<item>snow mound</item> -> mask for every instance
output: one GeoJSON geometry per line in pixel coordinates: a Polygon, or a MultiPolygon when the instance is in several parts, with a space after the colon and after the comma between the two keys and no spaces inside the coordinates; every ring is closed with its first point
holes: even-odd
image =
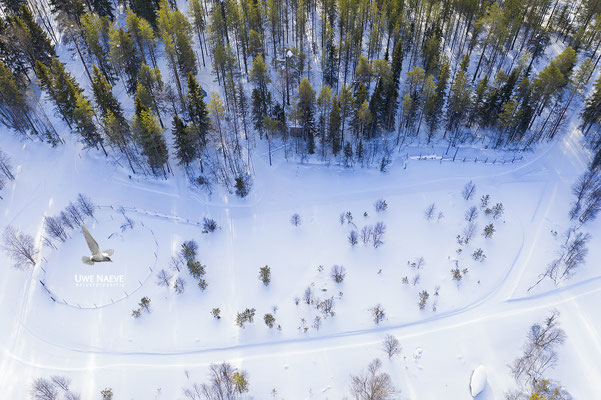
{"type": "Polygon", "coordinates": [[[471,396],[474,398],[480,394],[484,389],[487,383],[487,375],[485,367],[482,364],[473,371],[471,377],[470,386],[471,396]]]}

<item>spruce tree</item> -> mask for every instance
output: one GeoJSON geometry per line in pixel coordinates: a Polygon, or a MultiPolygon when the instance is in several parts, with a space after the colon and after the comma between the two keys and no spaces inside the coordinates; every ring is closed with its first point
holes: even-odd
{"type": "Polygon", "coordinates": [[[14,14],[18,14],[21,7],[21,6],[26,4],[26,0],[0,0],[0,8],[4,10],[7,14],[11,13],[14,14]]]}
{"type": "Polygon", "coordinates": [[[137,77],[141,64],[140,56],[130,35],[121,28],[112,28],[109,33],[111,46],[110,55],[113,62],[119,70],[125,74],[125,84],[127,93],[131,95],[135,92],[137,81],[137,77]]]}
{"type": "Polygon", "coordinates": [[[188,113],[189,119],[192,123],[191,130],[193,130],[197,137],[198,146],[205,146],[207,143],[207,138],[210,128],[210,121],[207,108],[204,99],[204,92],[192,73],[188,73],[188,90],[187,97],[188,113]]]}
{"type": "Polygon", "coordinates": [[[68,29],[67,24],[75,23],[79,25],[80,18],[84,12],[85,8],[84,3],[80,0],[51,0],[49,1],[52,12],[56,17],[60,26],[64,29],[68,29]]]}
{"type": "Polygon", "coordinates": [[[27,57],[19,43],[14,37],[14,29],[10,23],[2,18],[0,18],[0,59],[11,71],[14,76],[16,81],[19,86],[23,86],[29,83],[29,78],[27,74],[28,68],[26,63],[27,57]]]}
{"type": "Polygon", "coordinates": [[[77,94],[82,91],[76,81],[65,68],[64,64],[54,57],[51,64],[51,68],[47,67],[39,61],[36,61],[36,74],[39,79],[40,87],[46,92],[48,96],[54,103],[57,111],[71,129],[74,121],[74,113],[76,105],[77,94]]]}
{"type": "Polygon", "coordinates": [[[100,69],[106,78],[112,83],[115,81],[109,57],[110,51],[109,36],[110,22],[107,16],[100,16],[94,13],[87,13],[81,17],[81,32],[84,38],[89,53],[93,60],[100,69]]]}
{"type": "Polygon", "coordinates": [[[73,114],[73,119],[78,131],[82,138],[83,143],[88,147],[96,147],[100,145],[105,153],[106,154],[102,141],[102,136],[98,133],[94,119],[95,114],[88,100],[80,92],[76,92],[75,97],[76,102],[73,114]]]}
{"type": "Polygon", "coordinates": [[[139,97],[136,97],[135,104],[135,114],[133,123],[133,127],[137,142],[141,148],[142,154],[146,157],[148,165],[154,174],[161,172],[166,179],[166,174],[165,165],[168,159],[168,152],[166,143],[162,131],[151,110],[140,101],[139,97]]]}
{"type": "MultiPolygon", "coordinates": [[[[440,85],[446,85],[446,81],[440,80],[434,87],[434,93],[424,102],[423,115],[428,129],[427,140],[428,144],[430,142],[433,136],[441,118],[442,110],[444,103],[444,87],[441,91],[440,85]]],[[[432,76],[430,74],[429,80],[432,76]]]]}
{"type": "Polygon", "coordinates": [[[157,13],[159,6],[159,2],[156,0],[129,0],[129,5],[134,12],[141,17],[148,21],[154,29],[157,29],[157,13]]]}
{"type": "Polygon", "coordinates": [[[584,109],[582,113],[582,128],[586,135],[594,123],[601,124],[601,75],[595,83],[592,94],[590,96],[587,100],[584,109]]]}
{"type": "Polygon", "coordinates": [[[300,83],[298,91],[298,95],[294,112],[297,120],[302,128],[308,154],[314,154],[315,150],[315,146],[314,137],[315,129],[314,110],[316,98],[315,97],[315,92],[307,78],[303,78],[300,83]]]}
{"type": "Polygon", "coordinates": [[[100,70],[96,65],[93,65],[93,75],[92,88],[96,104],[102,116],[106,118],[107,111],[110,111],[117,120],[122,124],[127,125],[123,114],[123,110],[120,103],[114,96],[112,92],[112,87],[100,70]]]}
{"type": "Polygon", "coordinates": [[[27,57],[32,69],[35,67],[35,62],[38,60],[47,66],[51,64],[52,59],[56,56],[55,50],[48,37],[35,20],[27,5],[23,4],[20,8],[19,15],[9,16],[8,18],[19,40],[20,45],[27,57]]]}
{"type": "Polygon", "coordinates": [[[253,61],[250,76],[250,81],[255,84],[255,90],[254,88],[251,95],[252,107],[252,117],[255,127],[260,133],[262,135],[264,131],[264,118],[269,115],[269,110],[271,103],[271,93],[268,91],[267,86],[271,81],[267,68],[262,56],[258,55],[253,61]]]}
{"type": "Polygon", "coordinates": [[[107,17],[112,21],[114,18],[113,2],[110,0],[88,0],[94,12],[102,17],[107,17]]]}
{"type": "Polygon", "coordinates": [[[18,85],[12,73],[4,63],[0,60],[0,124],[4,125],[9,128],[21,133],[25,134],[31,126],[28,116],[30,109],[24,98],[23,91],[18,85]]]}
{"type": "Polygon", "coordinates": [[[174,115],[172,126],[172,132],[174,139],[174,145],[179,165],[189,166],[197,157],[197,150],[196,145],[197,139],[184,122],[176,115],[174,115]]]}
{"type": "Polygon", "coordinates": [[[153,69],[146,64],[142,64],[138,73],[138,82],[137,89],[142,85],[148,94],[150,102],[155,113],[159,120],[161,127],[164,127],[160,114],[158,96],[160,96],[163,91],[164,86],[159,68],[157,67],[153,69]]]}
{"type": "Polygon", "coordinates": [[[341,112],[339,102],[337,96],[334,96],[333,98],[328,127],[328,134],[329,140],[332,146],[332,152],[335,156],[339,153],[342,147],[341,138],[341,112]]]}

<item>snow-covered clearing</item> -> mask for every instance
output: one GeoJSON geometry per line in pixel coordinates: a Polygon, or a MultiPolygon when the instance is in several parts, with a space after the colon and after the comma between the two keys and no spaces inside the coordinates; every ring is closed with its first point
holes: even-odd
{"type": "MultiPolygon", "coordinates": [[[[190,189],[182,176],[166,181],[130,177],[119,169],[102,168],[94,153],[83,153],[71,144],[54,150],[41,144],[7,140],[4,149],[17,163],[17,180],[3,191],[0,229],[11,224],[41,240],[44,215],[55,215],[83,192],[101,206],[95,218],[85,221],[102,248],[115,248],[114,263],[82,264],[80,258],[89,252],[77,228],[55,249],[40,246],[42,262],[33,270],[16,271],[4,257],[0,262],[0,335],[2,346],[0,381],[6,399],[24,399],[33,378],[55,374],[69,375],[85,400],[95,398],[101,389],[111,386],[119,399],[181,399],[182,387],[205,380],[208,365],[226,360],[247,370],[254,398],[268,398],[274,387],[281,398],[341,399],[348,394],[349,374],[362,370],[372,358],[379,357],[406,399],[469,398],[471,372],[481,364],[487,369],[487,383],[478,399],[499,399],[513,384],[507,365],[519,354],[528,327],[553,307],[559,310],[568,339],[560,351],[560,365],[553,372],[578,400],[594,398],[600,391],[601,325],[596,306],[601,299],[601,278],[595,268],[601,258],[599,238],[594,236],[587,261],[572,280],[556,288],[548,281],[530,291],[526,291],[552,258],[568,225],[567,210],[571,201],[570,186],[585,167],[576,132],[513,163],[488,164],[399,158],[385,175],[373,169],[349,169],[288,163],[278,157],[271,169],[263,156],[255,156],[256,183],[248,201],[218,191],[211,196],[190,189]],[[157,271],[166,268],[184,240],[198,241],[198,260],[206,266],[207,290],[201,291],[185,268],[170,273],[187,281],[184,295],[155,284],[157,271]],[[381,221],[387,226],[381,247],[359,243],[353,249],[346,238],[350,232],[381,221]],[[312,326],[319,311],[303,302],[303,292],[311,286],[315,299],[334,298],[335,316],[322,319],[319,331],[312,326]],[[460,246],[455,236],[464,234],[465,212],[472,204],[478,207],[477,229],[469,244],[460,246]],[[382,350],[382,338],[389,333],[401,339],[402,356],[387,360],[382,350]],[[503,202],[504,214],[496,220],[480,211],[480,196],[490,194],[490,205],[503,202]],[[234,324],[237,311],[256,308],[255,322],[242,329],[234,324]],[[82,285],[77,275],[121,276],[118,282],[82,285]],[[130,315],[142,296],[151,298],[151,312],[134,319],[130,315]],[[332,265],[345,266],[345,281],[336,284],[329,275],[332,265]],[[215,218],[220,228],[212,233],[202,233],[202,217],[215,218]],[[471,180],[476,186],[476,196],[467,202],[461,195],[464,184],[471,180]],[[272,282],[266,287],[258,279],[260,266],[271,267],[272,282]],[[383,321],[375,325],[370,309],[379,303],[386,313],[383,321]],[[273,313],[282,330],[268,328],[262,320],[265,313],[273,313]],[[455,266],[469,269],[458,284],[450,278],[455,266]],[[377,214],[372,203],[385,198],[389,209],[377,214]],[[423,311],[417,306],[422,289],[431,294],[423,311]],[[482,229],[492,221],[496,230],[491,238],[483,238],[482,229]],[[437,205],[433,219],[428,222],[423,214],[430,203],[437,205]],[[339,214],[351,211],[354,223],[339,223],[339,214]],[[471,254],[480,247],[487,259],[475,262],[471,254]],[[301,224],[295,228],[289,221],[294,212],[301,216],[301,224]],[[408,265],[420,257],[426,262],[419,270],[408,265]],[[121,230],[126,216],[134,221],[134,228],[121,230]],[[210,310],[219,306],[222,319],[213,319],[210,310]],[[40,281],[55,295],[55,302],[40,281]]],[[[600,231],[598,220],[586,228],[593,234],[600,231]]]]}

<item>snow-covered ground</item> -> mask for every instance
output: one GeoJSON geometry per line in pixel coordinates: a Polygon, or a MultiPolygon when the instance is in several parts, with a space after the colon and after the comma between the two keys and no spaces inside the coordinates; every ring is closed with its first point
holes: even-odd
{"type": "Polygon", "coordinates": [[[519,355],[528,327],[556,308],[568,338],[559,351],[559,366],[549,374],[562,382],[577,399],[593,399],[601,392],[601,321],[597,307],[601,298],[599,220],[584,228],[593,234],[587,261],[571,280],[555,288],[549,281],[527,291],[554,256],[569,225],[567,211],[572,198],[570,186],[587,165],[577,131],[559,141],[543,146],[519,161],[500,164],[431,160],[400,155],[385,175],[373,169],[348,169],[285,162],[279,156],[270,168],[264,154],[254,157],[255,183],[250,197],[244,201],[219,190],[210,197],[189,187],[181,174],[167,181],[130,177],[119,168],[109,168],[99,154],[82,152],[74,143],[55,149],[34,142],[20,143],[4,136],[3,148],[16,163],[16,180],[2,192],[0,230],[10,224],[37,238],[41,261],[33,270],[15,271],[7,258],[0,258],[0,385],[6,399],[25,399],[33,378],[67,374],[84,399],[96,399],[101,388],[112,387],[118,399],[182,399],[182,388],[205,380],[209,364],[227,361],[248,371],[253,398],[266,399],[275,387],[280,399],[340,399],[348,395],[349,375],[363,370],[370,360],[379,356],[405,399],[469,398],[471,372],[481,364],[486,371],[486,385],[478,399],[499,399],[514,385],[507,364],[519,355]],[[82,192],[100,206],[95,218],[85,221],[102,248],[115,248],[114,262],[85,266],[80,259],[89,252],[80,231],[70,231],[70,238],[55,249],[41,246],[44,216],[57,214],[82,192]],[[184,295],[155,284],[158,271],[166,268],[184,240],[198,241],[198,260],[206,266],[207,290],[201,291],[185,269],[170,273],[187,281],[184,295]],[[467,245],[459,245],[456,238],[465,228],[464,212],[485,194],[504,207],[504,214],[496,220],[480,211],[475,236],[467,245]],[[381,221],[387,227],[381,247],[348,244],[349,231],[381,221]],[[318,310],[301,299],[308,286],[319,299],[334,297],[335,316],[324,319],[319,330],[311,327],[318,310]],[[398,336],[403,347],[401,356],[388,361],[381,348],[385,334],[398,336]],[[247,308],[256,308],[255,322],[242,329],[234,324],[236,313],[247,308]],[[142,296],[151,298],[151,312],[134,319],[130,315],[142,296]],[[81,284],[81,275],[118,277],[118,282],[81,284]],[[346,268],[345,281],[336,284],[329,276],[333,264],[346,268]],[[202,233],[202,218],[215,218],[220,228],[212,233],[202,233]],[[476,196],[467,202],[461,195],[464,184],[471,180],[476,186],[476,196]],[[271,267],[272,282],[266,287],[258,279],[260,266],[271,267]],[[380,303],[386,318],[376,325],[369,310],[380,303]],[[459,284],[450,278],[455,265],[469,270],[459,284]],[[263,322],[264,313],[273,313],[281,330],[268,328],[263,322]],[[425,289],[431,294],[423,310],[418,309],[418,293],[425,289]],[[423,213],[431,202],[436,204],[436,216],[428,222],[423,213]],[[385,198],[389,209],[377,214],[372,203],[385,198]],[[496,230],[491,239],[480,234],[487,223],[493,223],[496,230]],[[475,262],[470,255],[480,247],[487,257],[484,262],[475,262]],[[351,211],[355,225],[339,222],[340,213],[351,211]],[[408,264],[421,256],[426,263],[418,272],[408,264]],[[120,229],[126,216],[135,222],[133,229],[120,229]],[[289,220],[297,212],[303,222],[296,228],[289,220]],[[219,306],[222,319],[213,319],[210,310],[219,306]]]}

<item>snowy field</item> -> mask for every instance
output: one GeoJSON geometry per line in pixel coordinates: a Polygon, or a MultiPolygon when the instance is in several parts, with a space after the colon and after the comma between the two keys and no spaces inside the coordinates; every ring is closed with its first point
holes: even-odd
{"type": "Polygon", "coordinates": [[[211,196],[190,188],[181,173],[168,181],[131,178],[120,169],[101,169],[94,153],[81,152],[72,145],[52,149],[40,144],[3,140],[3,148],[16,162],[16,180],[2,192],[0,229],[10,224],[37,237],[42,261],[33,270],[19,271],[11,268],[9,259],[0,258],[0,342],[0,385],[6,399],[26,399],[32,379],[58,374],[69,376],[84,399],[96,398],[100,390],[111,386],[118,399],[181,399],[183,388],[205,380],[209,364],[227,361],[248,371],[251,393],[257,399],[271,398],[272,388],[281,399],[341,399],[348,395],[349,378],[378,356],[405,399],[470,398],[469,379],[475,367],[484,365],[488,381],[479,399],[500,399],[514,384],[507,365],[520,354],[528,327],[554,309],[561,312],[560,322],[568,338],[559,350],[559,366],[551,372],[578,399],[597,399],[601,390],[601,320],[597,310],[601,296],[599,220],[584,228],[593,234],[587,262],[568,283],[555,287],[550,281],[528,290],[554,256],[569,225],[570,186],[587,165],[575,132],[512,163],[490,165],[471,162],[405,159],[401,154],[385,175],[373,169],[347,169],[289,163],[277,156],[271,169],[265,155],[255,157],[256,182],[248,201],[217,191],[211,196]],[[41,245],[43,217],[57,214],[80,194],[86,194],[101,208],[85,222],[102,249],[115,248],[113,262],[84,265],[80,257],[90,253],[78,229],[69,232],[69,239],[53,248],[41,245]],[[207,287],[203,292],[185,267],[178,271],[170,268],[170,261],[187,239],[198,242],[197,259],[205,266],[207,287]],[[361,229],[382,222],[386,227],[380,247],[361,243],[361,229]],[[466,244],[458,243],[457,235],[465,235],[465,213],[471,205],[478,209],[474,237],[466,244]],[[155,283],[160,269],[186,282],[183,295],[155,283]],[[381,349],[386,333],[400,338],[402,354],[389,361],[381,349]],[[504,212],[496,218],[483,212],[479,198],[490,195],[489,207],[502,202],[504,212]],[[256,308],[255,322],[236,327],[235,316],[246,308],[256,308]],[[151,300],[150,312],[133,319],[131,313],[143,296],[151,300]],[[325,317],[314,305],[331,297],[336,315],[325,317]],[[335,283],[329,272],[334,265],[345,267],[344,282],[335,283]],[[476,186],[475,196],[467,201],[461,196],[464,185],[471,180],[476,186]],[[215,232],[203,233],[202,220],[213,217],[219,227],[215,232]],[[259,279],[259,268],[269,265],[272,279],[267,287],[259,279]],[[384,310],[383,320],[375,324],[371,310],[378,305],[384,310]],[[482,236],[483,228],[491,222],[496,230],[489,239],[482,236]],[[351,246],[347,238],[354,229],[359,233],[358,245],[351,246]],[[266,312],[276,317],[271,330],[262,320],[266,312]],[[377,213],[373,202],[385,199],[388,209],[377,213]],[[419,292],[430,293],[423,309],[418,308],[419,292]],[[486,260],[476,262],[471,255],[480,248],[486,260]],[[424,211],[434,202],[436,210],[428,221],[424,211]],[[352,213],[352,223],[340,220],[340,213],[352,213]],[[458,267],[462,280],[452,280],[452,270],[458,267]],[[298,227],[289,221],[296,212],[301,217],[298,227]],[[310,305],[303,302],[306,289],[311,287],[310,305]],[[213,308],[221,308],[220,320],[210,315],[213,308]],[[410,266],[423,256],[423,266],[410,266]],[[321,316],[318,330],[314,325],[317,315],[321,316]]]}

